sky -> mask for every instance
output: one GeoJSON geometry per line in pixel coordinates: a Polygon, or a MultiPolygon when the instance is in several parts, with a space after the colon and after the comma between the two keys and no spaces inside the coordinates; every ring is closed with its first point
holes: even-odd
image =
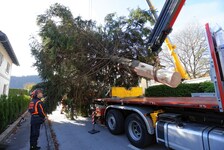
{"type": "MultiPolygon", "coordinates": [[[[32,57],[29,45],[31,36],[36,36],[38,33],[38,26],[36,25],[36,21],[37,15],[44,14],[51,4],[59,3],[69,8],[73,14],[74,17],[80,16],[84,19],[91,19],[95,20],[99,24],[103,24],[105,16],[110,13],[116,12],[119,16],[124,15],[128,15],[128,9],[133,9],[139,7],[146,10],[149,8],[145,0],[78,0],[20,0],[0,0],[0,30],[6,34],[11,44],[20,64],[20,66],[13,65],[11,75],[15,76],[38,75],[38,73],[34,67],[31,67],[35,61],[34,57],[32,57]]],[[[223,0],[187,0],[179,15],[173,28],[173,33],[177,32],[185,27],[190,23],[197,22],[203,26],[207,22],[214,26],[218,25],[224,28],[224,5],[223,0]]],[[[163,6],[166,0],[151,0],[154,6],[159,13],[163,6]]],[[[172,33],[170,35],[172,38],[172,33]]]]}

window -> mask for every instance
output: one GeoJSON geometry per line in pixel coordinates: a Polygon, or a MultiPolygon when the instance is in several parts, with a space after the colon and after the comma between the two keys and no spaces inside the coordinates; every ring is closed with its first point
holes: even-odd
{"type": "Polygon", "coordinates": [[[5,94],[6,96],[7,92],[6,94],[7,90],[7,84],[4,84],[3,90],[3,94],[5,94]]]}
{"type": "Polygon", "coordinates": [[[7,62],[6,73],[9,73],[10,68],[10,64],[8,63],[7,62]]]}
{"type": "Polygon", "coordinates": [[[0,51],[0,67],[2,65],[3,59],[3,55],[0,51]]]}

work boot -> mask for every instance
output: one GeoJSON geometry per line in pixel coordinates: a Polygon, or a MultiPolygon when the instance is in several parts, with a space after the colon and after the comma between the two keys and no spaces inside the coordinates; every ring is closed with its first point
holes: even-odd
{"type": "Polygon", "coordinates": [[[32,146],[31,145],[30,150],[40,150],[42,148],[37,146],[36,146],[32,146]]]}

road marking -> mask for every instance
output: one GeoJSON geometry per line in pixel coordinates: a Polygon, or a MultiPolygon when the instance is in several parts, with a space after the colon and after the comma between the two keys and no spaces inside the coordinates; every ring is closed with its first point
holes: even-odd
{"type": "Polygon", "coordinates": [[[138,148],[130,144],[129,143],[128,147],[134,150],[142,150],[138,148]]]}

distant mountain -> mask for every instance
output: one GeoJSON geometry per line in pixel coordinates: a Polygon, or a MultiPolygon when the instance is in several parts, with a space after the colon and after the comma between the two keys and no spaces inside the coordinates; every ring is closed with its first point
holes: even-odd
{"type": "Polygon", "coordinates": [[[11,76],[10,83],[10,88],[14,88],[19,89],[24,88],[24,85],[31,83],[36,83],[34,84],[42,82],[41,78],[39,76],[35,75],[30,75],[32,76],[20,76],[22,77],[11,76]]]}

